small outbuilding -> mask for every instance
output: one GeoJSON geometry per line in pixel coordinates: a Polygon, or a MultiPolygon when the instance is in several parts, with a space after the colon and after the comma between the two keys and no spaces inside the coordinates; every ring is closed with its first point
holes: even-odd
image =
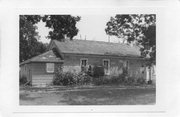
{"type": "Polygon", "coordinates": [[[150,80],[150,77],[145,73],[147,68],[146,66],[147,60],[141,57],[141,54],[139,48],[137,47],[132,46],[124,44],[98,41],[80,40],[75,39],[73,40],[66,40],[62,42],[56,40],[52,40],[49,45],[48,51],[42,54],[20,63],[20,75],[23,76],[27,77],[28,81],[33,86],[48,85],[52,85],[53,78],[55,73],[55,70],[59,67],[61,67],[64,72],[70,71],[71,72],[75,72],[77,73],[82,71],[82,68],[87,68],[95,66],[103,66],[106,75],[113,75],[115,76],[123,73],[123,69],[126,69],[130,77],[138,78],[142,77],[146,79],[146,80],[150,80]]]}
{"type": "Polygon", "coordinates": [[[26,77],[29,83],[34,86],[51,85],[54,75],[55,68],[59,67],[58,66],[62,65],[64,61],[60,58],[56,56],[59,56],[52,50],[50,50],[40,55],[34,57],[21,63],[20,64],[20,76],[22,77],[26,77]]]}

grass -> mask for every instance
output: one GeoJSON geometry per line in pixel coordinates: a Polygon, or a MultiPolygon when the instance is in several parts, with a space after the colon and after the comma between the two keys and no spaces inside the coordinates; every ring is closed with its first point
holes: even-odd
{"type": "Polygon", "coordinates": [[[156,98],[155,92],[155,88],[125,88],[113,87],[109,87],[99,88],[98,87],[94,88],[80,89],[63,90],[47,91],[42,92],[34,91],[36,92],[27,91],[20,93],[20,105],[144,105],[155,104],[155,96],[156,98]]]}

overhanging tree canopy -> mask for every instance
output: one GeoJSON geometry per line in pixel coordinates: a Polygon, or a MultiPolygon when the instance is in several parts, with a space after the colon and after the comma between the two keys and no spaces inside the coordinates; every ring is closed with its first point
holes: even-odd
{"type": "Polygon", "coordinates": [[[106,26],[107,26],[105,30],[107,34],[111,36],[115,36],[119,38],[123,39],[123,43],[133,43],[139,46],[141,51],[141,55],[144,57],[150,57],[151,63],[155,64],[156,60],[156,20],[156,15],[154,14],[134,14],[130,15],[116,15],[115,17],[111,17],[110,19],[111,20],[107,22],[106,26]]]}
{"type": "Polygon", "coordinates": [[[46,27],[48,27],[52,30],[49,33],[48,38],[51,39],[55,39],[61,41],[63,41],[64,40],[66,36],[70,38],[72,40],[74,36],[76,36],[78,32],[78,30],[76,27],[76,23],[81,20],[79,16],[75,17],[70,15],[46,15],[42,16],[38,15],[20,15],[19,25],[19,29],[20,47],[20,62],[21,62],[40,54],[46,51],[47,46],[48,45],[38,41],[39,37],[37,30],[36,32],[37,26],[34,24],[36,24],[42,20],[46,23],[46,27]]]}
{"type": "Polygon", "coordinates": [[[42,43],[38,41],[39,36],[37,30],[36,32],[37,27],[34,24],[38,23],[41,19],[42,18],[38,15],[20,15],[19,26],[19,31],[20,47],[20,62],[22,62],[33,57],[42,53],[46,51],[47,45],[42,43]]]}
{"type": "Polygon", "coordinates": [[[62,41],[64,40],[66,36],[72,40],[74,36],[76,36],[79,30],[77,29],[76,24],[79,20],[80,22],[80,17],[78,16],[74,17],[76,16],[66,15],[45,15],[43,18],[43,22],[47,23],[46,24],[46,28],[47,27],[49,28],[53,30],[49,32],[48,38],[52,39],[53,41],[54,39],[57,40],[62,41]]]}

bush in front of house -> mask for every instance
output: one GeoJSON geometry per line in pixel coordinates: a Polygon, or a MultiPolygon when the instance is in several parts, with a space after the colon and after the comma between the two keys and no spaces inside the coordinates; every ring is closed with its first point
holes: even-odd
{"type": "Polygon", "coordinates": [[[23,75],[22,77],[21,75],[19,81],[20,85],[23,85],[27,83],[28,82],[27,77],[23,75]]]}
{"type": "Polygon", "coordinates": [[[66,73],[62,72],[57,72],[55,75],[54,79],[53,80],[53,84],[56,85],[61,85],[66,86],[67,85],[71,85],[75,84],[74,74],[70,72],[64,72],[66,73]]]}
{"type": "Polygon", "coordinates": [[[121,74],[122,75],[116,76],[112,76],[109,78],[105,77],[93,78],[93,84],[96,85],[125,85],[129,86],[133,85],[131,86],[136,85],[141,85],[146,83],[145,80],[146,79],[140,78],[137,79],[133,77],[125,77],[125,76],[121,74]]]}
{"type": "Polygon", "coordinates": [[[146,84],[146,80],[143,78],[138,78],[137,80],[137,84],[143,85],[141,84],[146,84]]]}
{"type": "Polygon", "coordinates": [[[85,74],[83,78],[84,78],[83,84],[88,85],[86,84],[91,84],[92,80],[92,77],[87,74],[85,74]]]}
{"type": "Polygon", "coordinates": [[[129,85],[134,85],[136,83],[136,79],[133,77],[128,77],[128,79],[127,77],[124,83],[124,84],[129,85]]]}
{"type": "Polygon", "coordinates": [[[66,72],[62,72],[60,71],[56,73],[54,78],[53,83],[55,85],[69,86],[76,85],[86,85],[91,83],[92,77],[91,77],[85,73],[83,72],[81,72],[77,74],[78,73],[66,72]]]}
{"type": "Polygon", "coordinates": [[[75,85],[86,85],[91,83],[92,77],[88,75],[88,74],[84,72],[79,72],[81,73],[75,74],[74,73],[75,85]]]}
{"type": "Polygon", "coordinates": [[[96,72],[92,75],[95,77],[91,77],[88,73],[89,72],[82,72],[78,73],[70,72],[62,72],[62,70],[59,70],[59,71],[55,73],[55,76],[53,82],[54,85],[68,86],[77,85],[85,85],[89,84],[100,85],[138,85],[145,84],[146,82],[144,78],[139,78],[137,79],[133,77],[128,77],[128,74],[125,72],[121,74],[118,76],[104,76],[104,69],[101,68],[103,67],[94,67],[94,71],[92,72],[96,72]],[[98,70],[99,72],[99,73],[97,72],[98,70]]]}
{"type": "Polygon", "coordinates": [[[105,75],[104,70],[105,69],[101,66],[94,66],[93,71],[93,77],[97,77],[95,78],[101,77],[105,75]]]}
{"type": "Polygon", "coordinates": [[[74,75],[74,74],[70,72],[67,72],[63,74],[64,76],[62,81],[63,85],[74,85],[76,81],[75,82],[74,75]]]}
{"type": "Polygon", "coordinates": [[[150,80],[146,83],[151,84],[153,83],[152,80],[150,80]]]}
{"type": "Polygon", "coordinates": [[[127,75],[122,73],[122,75],[121,73],[118,77],[118,83],[123,84],[124,84],[127,78],[127,75]]]}
{"type": "Polygon", "coordinates": [[[106,77],[101,76],[103,77],[93,78],[93,84],[96,85],[118,85],[123,83],[122,80],[123,79],[118,76],[114,76],[106,77]]]}
{"type": "Polygon", "coordinates": [[[94,85],[103,85],[104,83],[104,77],[93,77],[93,81],[92,81],[94,85]]]}

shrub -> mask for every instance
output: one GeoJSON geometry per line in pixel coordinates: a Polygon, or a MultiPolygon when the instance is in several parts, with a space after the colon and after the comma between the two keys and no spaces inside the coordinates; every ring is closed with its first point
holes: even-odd
{"type": "Polygon", "coordinates": [[[78,73],[66,72],[57,72],[55,75],[53,82],[54,85],[61,85],[65,86],[72,85],[82,85],[91,83],[91,81],[92,77],[91,77],[85,73],[83,72],[81,72],[77,74],[78,73]]]}
{"type": "Polygon", "coordinates": [[[149,79],[148,84],[152,84],[152,80],[150,80],[149,79]]]}
{"type": "Polygon", "coordinates": [[[66,86],[67,85],[71,85],[75,84],[74,74],[70,72],[64,72],[66,73],[60,72],[59,72],[55,74],[55,79],[54,77],[53,84],[56,85],[61,85],[66,86]]]}
{"type": "Polygon", "coordinates": [[[103,79],[104,81],[104,78],[102,77],[94,77],[93,80],[93,84],[96,85],[103,85],[104,83],[103,79]]]}
{"type": "Polygon", "coordinates": [[[116,76],[112,76],[109,80],[108,83],[111,84],[119,84],[120,82],[120,77],[116,76]]]}
{"type": "Polygon", "coordinates": [[[123,84],[124,82],[125,84],[126,78],[127,76],[125,74],[121,74],[117,77],[119,78],[119,83],[123,84]]]}
{"type": "Polygon", "coordinates": [[[145,84],[146,82],[147,81],[143,78],[138,78],[137,80],[137,84],[145,84]]]}
{"type": "Polygon", "coordinates": [[[122,84],[127,85],[131,85],[135,84],[136,81],[135,78],[131,77],[127,77],[126,75],[122,74],[118,76],[111,76],[111,78],[101,77],[97,78],[93,78],[93,81],[94,85],[118,85],[122,84]]]}
{"type": "Polygon", "coordinates": [[[136,84],[134,83],[136,82],[135,78],[132,77],[128,77],[125,82],[125,84],[130,85],[136,84]]]}
{"type": "Polygon", "coordinates": [[[86,74],[84,76],[84,80],[83,84],[90,84],[92,81],[92,77],[86,74]]]}
{"type": "Polygon", "coordinates": [[[112,76],[109,80],[109,84],[116,84],[114,85],[124,84],[129,81],[126,80],[126,76],[127,77],[125,74],[121,74],[118,76],[112,76]]]}
{"type": "Polygon", "coordinates": [[[104,74],[104,68],[101,66],[94,66],[93,71],[93,77],[99,77],[104,76],[105,72],[104,74]]]}
{"type": "Polygon", "coordinates": [[[61,83],[63,76],[63,71],[62,73],[59,69],[59,71],[56,71],[55,74],[53,81],[53,84],[56,85],[62,85],[62,81],[61,83]]]}
{"type": "Polygon", "coordinates": [[[20,81],[20,85],[23,85],[28,82],[27,77],[23,75],[24,76],[20,76],[19,83],[20,81]]]}
{"type": "Polygon", "coordinates": [[[76,83],[78,85],[90,84],[92,79],[92,77],[87,74],[83,72],[81,72],[75,75],[76,83]]]}
{"type": "Polygon", "coordinates": [[[128,75],[128,70],[125,68],[123,68],[123,73],[121,74],[123,77],[127,77],[128,75]]]}
{"type": "Polygon", "coordinates": [[[63,81],[63,85],[72,85],[76,83],[74,82],[76,82],[74,78],[74,74],[70,72],[65,72],[67,73],[64,73],[63,81]]]}
{"type": "Polygon", "coordinates": [[[102,77],[94,78],[93,80],[93,84],[96,85],[115,85],[119,84],[120,81],[118,76],[113,76],[110,78],[102,77]]]}

